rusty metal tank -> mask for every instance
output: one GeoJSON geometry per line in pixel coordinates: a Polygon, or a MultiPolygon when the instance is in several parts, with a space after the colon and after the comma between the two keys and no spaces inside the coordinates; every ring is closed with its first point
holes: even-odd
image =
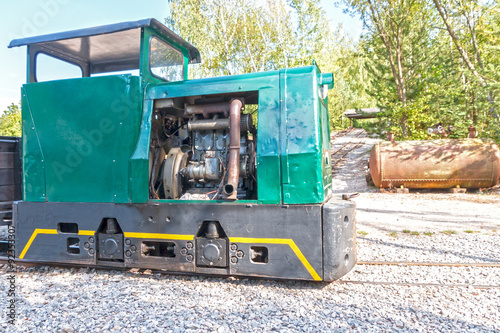
{"type": "Polygon", "coordinates": [[[376,144],[371,152],[369,164],[371,176],[375,185],[383,188],[403,186],[409,188],[450,188],[454,187],[475,188],[482,188],[494,186],[500,178],[500,150],[492,139],[442,139],[440,140],[383,142],[376,144]]]}

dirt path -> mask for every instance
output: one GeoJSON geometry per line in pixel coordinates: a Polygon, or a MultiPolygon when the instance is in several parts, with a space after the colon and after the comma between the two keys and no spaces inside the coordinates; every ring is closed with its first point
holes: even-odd
{"type": "Polygon", "coordinates": [[[368,169],[368,161],[370,152],[374,144],[380,141],[379,139],[368,138],[365,131],[361,129],[355,129],[342,136],[334,138],[331,145],[332,158],[333,178],[333,193],[340,193],[365,192],[376,190],[368,188],[366,180],[366,173],[368,169]]]}

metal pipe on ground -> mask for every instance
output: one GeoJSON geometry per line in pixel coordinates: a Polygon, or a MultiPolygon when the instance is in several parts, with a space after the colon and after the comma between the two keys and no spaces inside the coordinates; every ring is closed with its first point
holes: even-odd
{"type": "Polygon", "coordinates": [[[500,175],[500,150],[493,140],[489,139],[441,139],[437,140],[407,141],[383,142],[376,144],[372,150],[369,163],[370,171],[375,186],[383,188],[400,187],[425,189],[426,188],[451,188],[455,187],[470,188],[484,188],[494,186],[498,182],[500,175]]]}

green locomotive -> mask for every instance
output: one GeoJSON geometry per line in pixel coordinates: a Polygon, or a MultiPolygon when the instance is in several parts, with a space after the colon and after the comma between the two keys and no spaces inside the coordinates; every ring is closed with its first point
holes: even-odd
{"type": "Polygon", "coordinates": [[[22,88],[22,201],[14,202],[13,215],[20,258],[27,261],[127,268],[152,268],[171,272],[327,281],[335,280],[348,272],[356,264],[355,207],[353,202],[332,196],[327,91],[333,87],[333,74],[321,74],[316,65],[275,71],[202,79],[188,80],[188,64],[201,62],[199,51],[156,20],[148,19],[11,41],[10,47],[27,46],[27,83],[22,88]],[[74,67],[79,77],[41,82],[46,58],[74,67]]]}

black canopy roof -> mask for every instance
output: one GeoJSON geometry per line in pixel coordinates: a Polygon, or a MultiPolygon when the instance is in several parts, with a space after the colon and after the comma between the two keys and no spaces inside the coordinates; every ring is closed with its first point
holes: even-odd
{"type": "Polygon", "coordinates": [[[137,21],[132,21],[64,32],[13,40],[9,43],[9,48],[27,45],[33,46],[37,49],[47,52],[65,60],[72,62],[89,64],[91,73],[135,69],[139,67],[140,45],[140,28],[145,27],[152,27],[168,39],[188,50],[190,63],[200,63],[201,59],[198,49],[180,37],[155,19],[150,18],[137,21]]]}

